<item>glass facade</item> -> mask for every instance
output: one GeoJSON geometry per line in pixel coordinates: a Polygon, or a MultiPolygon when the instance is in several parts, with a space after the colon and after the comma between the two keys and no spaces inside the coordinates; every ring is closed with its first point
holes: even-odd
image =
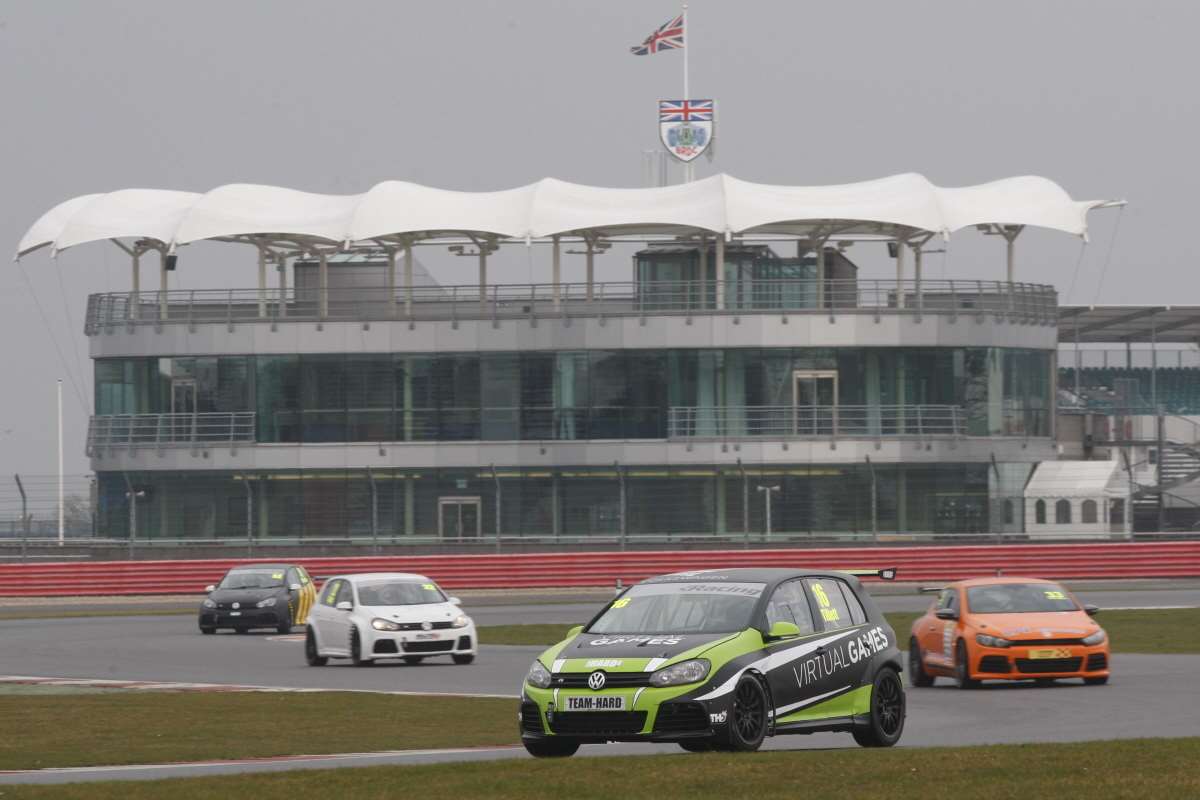
{"type": "MultiPolygon", "coordinates": [[[[465,540],[495,536],[543,540],[567,537],[629,537],[679,542],[714,537],[765,540],[765,498],[758,486],[779,486],[771,496],[772,541],[804,540],[832,534],[870,537],[876,529],[887,535],[913,533],[974,533],[993,530],[1004,504],[989,495],[990,464],[952,464],[875,466],[845,465],[721,466],[523,469],[510,467],[458,469],[237,473],[208,471],[127,473],[138,496],[137,538],[238,538],[246,536],[316,539],[364,537],[465,540]],[[872,491],[876,518],[872,522],[872,491]]],[[[130,535],[130,511],[125,474],[99,472],[97,535],[121,538],[130,535]]]]}
{"type": "Polygon", "coordinates": [[[468,441],[614,439],[665,439],[669,409],[675,407],[744,409],[793,406],[797,370],[836,373],[836,393],[819,401],[844,406],[948,405],[962,407],[969,435],[1049,436],[1052,404],[1052,351],[993,348],[744,348],[436,354],[360,354],[99,359],[94,367],[97,415],[256,411],[258,442],[468,441]]]}

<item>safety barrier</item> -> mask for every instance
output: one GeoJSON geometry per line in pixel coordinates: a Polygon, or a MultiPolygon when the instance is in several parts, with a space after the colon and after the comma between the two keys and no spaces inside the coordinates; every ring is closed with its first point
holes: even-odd
{"type": "MultiPolygon", "coordinates": [[[[667,572],[728,567],[898,568],[902,581],[944,581],[991,574],[1022,575],[1059,579],[1172,578],[1200,576],[1200,540],[1171,542],[1026,545],[607,552],[490,555],[400,555],[287,559],[303,564],[313,576],[380,571],[408,571],[430,576],[445,587],[489,589],[612,586],[618,579],[626,584],[667,572]]],[[[67,562],[0,565],[0,596],[74,596],[192,594],[219,580],[226,570],[238,564],[271,562],[266,558],[175,561],[67,562]]]]}

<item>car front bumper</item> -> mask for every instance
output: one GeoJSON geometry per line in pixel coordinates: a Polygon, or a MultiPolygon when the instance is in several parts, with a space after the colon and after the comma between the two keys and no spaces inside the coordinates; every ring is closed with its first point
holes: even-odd
{"type": "Polygon", "coordinates": [[[238,610],[218,609],[204,609],[200,612],[198,623],[201,628],[246,628],[277,627],[291,622],[291,611],[285,604],[281,608],[278,604],[274,607],[258,608],[252,607],[238,610]]]}
{"type": "Polygon", "coordinates": [[[521,736],[526,740],[562,736],[587,742],[622,741],[673,741],[711,737],[722,732],[729,718],[732,693],[706,700],[689,698],[699,687],[693,684],[676,687],[635,687],[596,692],[588,690],[540,689],[525,683],[519,715],[521,736]],[[566,710],[570,697],[591,698],[623,698],[621,710],[601,710],[575,711],[566,710]]]}
{"type": "Polygon", "coordinates": [[[1025,680],[1043,678],[1081,678],[1104,677],[1109,675],[1110,656],[1108,642],[1094,646],[1076,645],[1031,645],[1015,644],[1006,648],[999,648],[979,646],[972,648],[971,668],[972,678],[987,680],[1025,680]]]}
{"type": "Polygon", "coordinates": [[[364,657],[375,658],[397,658],[409,656],[476,655],[478,650],[478,639],[474,624],[461,628],[453,628],[425,631],[379,631],[372,628],[364,637],[363,646],[364,657]]]}

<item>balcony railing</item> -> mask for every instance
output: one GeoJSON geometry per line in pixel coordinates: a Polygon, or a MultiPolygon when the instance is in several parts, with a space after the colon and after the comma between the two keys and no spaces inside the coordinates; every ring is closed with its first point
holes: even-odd
{"type": "Polygon", "coordinates": [[[217,412],[216,413],[134,414],[95,416],[90,420],[87,442],[87,454],[92,455],[106,448],[127,447],[169,447],[250,443],[255,442],[255,412],[217,412]]]}
{"type": "Polygon", "coordinates": [[[417,321],[708,314],[880,314],[996,315],[1019,321],[1052,324],[1057,320],[1056,290],[1047,285],[963,280],[826,280],[822,293],[813,279],[729,280],[723,286],[697,281],[479,285],[414,287],[409,294],[400,288],[393,295],[387,287],[270,290],[244,289],[212,290],[179,290],[93,294],[89,298],[85,329],[88,336],[117,325],[197,324],[299,321],[417,321]]]}
{"type": "Polygon", "coordinates": [[[701,407],[673,407],[668,410],[668,439],[754,438],[797,439],[869,438],[908,436],[960,437],[966,434],[965,414],[961,407],[948,405],[886,405],[880,406],[841,405],[833,406],[701,407]]]}

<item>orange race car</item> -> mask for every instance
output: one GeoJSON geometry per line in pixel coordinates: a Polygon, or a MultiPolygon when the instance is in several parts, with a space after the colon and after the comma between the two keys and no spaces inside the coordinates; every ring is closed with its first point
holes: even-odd
{"type": "Polygon", "coordinates": [[[1050,581],[1027,578],[999,577],[962,580],[931,591],[939,594],[926,613],[912,624],[909,646],[909,680],[917,687],[931,686],[937,676],[953,677],[961,688],[975,688],[981,680],[1051,680],[1061,678],[1081,678],[1089,685],[1105,684],[1108,680],[1110,652],[1106,632],[1090,618],[1100,610],[1093,606],[1082,606],[1066,588],[1050,581]]]}

